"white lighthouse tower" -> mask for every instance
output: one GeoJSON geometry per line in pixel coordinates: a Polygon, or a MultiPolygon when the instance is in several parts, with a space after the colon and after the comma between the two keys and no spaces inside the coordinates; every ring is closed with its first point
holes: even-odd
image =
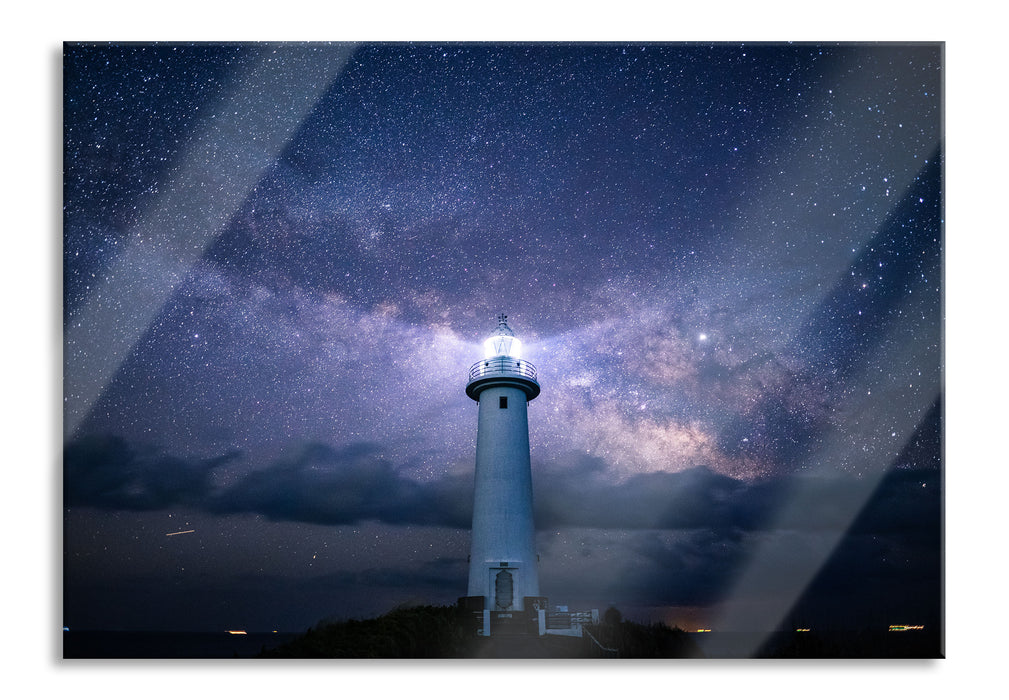
{"type": "Polygon", "coordinates": [[[513,629],[536,620],[539,608],[545,605],[545,599],[540,598],[532,505],[532,491],[527,406],[540,392],[535,367],[521,357],[521,345],[501,314],[495,332],[484,344],[484,358],[470,368],[466,394],[479,404],[471,551],[466,605],[475,612],[483,609],[483,634],[504,626],[513,629]]]}

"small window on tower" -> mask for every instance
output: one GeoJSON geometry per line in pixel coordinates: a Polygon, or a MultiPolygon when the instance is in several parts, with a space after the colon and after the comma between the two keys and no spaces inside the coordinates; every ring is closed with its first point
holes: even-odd
{"type": "Polygon", "coordinates": [[[503,409],[507,409],[507,397],[505,396],[500,396],[499,399],[499,408],[503,409]]]}

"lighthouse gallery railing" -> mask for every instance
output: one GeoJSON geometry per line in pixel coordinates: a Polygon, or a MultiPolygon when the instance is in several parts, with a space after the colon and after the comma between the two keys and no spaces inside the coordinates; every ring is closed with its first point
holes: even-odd
{"type": "Polygon", "coordinates": [[[537,375],[535,366],[530,362],[506,356],[500,356],[479,361],[470,367],[469,374],[469,382],[482,377],[508,375],[522,377],[537,382],[537,375]]]}

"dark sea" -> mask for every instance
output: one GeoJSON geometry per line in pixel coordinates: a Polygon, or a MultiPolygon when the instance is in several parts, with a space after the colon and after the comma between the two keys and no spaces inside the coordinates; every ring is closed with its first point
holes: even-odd
{"type": "Polygon", "coordinates": [[[63,659],[204,659],[253,658],[263,650],[278,646],[298,636],[292,633],[254,633],[235,635],[226,633],[106,631],[72,631],[62,632],[63,659]]]}

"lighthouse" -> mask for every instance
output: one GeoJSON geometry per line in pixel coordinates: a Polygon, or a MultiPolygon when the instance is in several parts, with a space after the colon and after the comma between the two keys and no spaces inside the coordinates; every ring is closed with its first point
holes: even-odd
{"type": "Polygon", "coordinates": [[[535,367],[522,357],[521,344],[507,323],[507,316],[500,314],[496,330],[484,343],[484,357],[470,367],[466,394],[479,403],[471,548],[466,606],[474,612],[483,611],[483,634],[490,634],[492,629],[519,628],[535,620],[546,601],[540,597],[532,504],[532,488],[527,406],[541,392],[535,367]]]}

